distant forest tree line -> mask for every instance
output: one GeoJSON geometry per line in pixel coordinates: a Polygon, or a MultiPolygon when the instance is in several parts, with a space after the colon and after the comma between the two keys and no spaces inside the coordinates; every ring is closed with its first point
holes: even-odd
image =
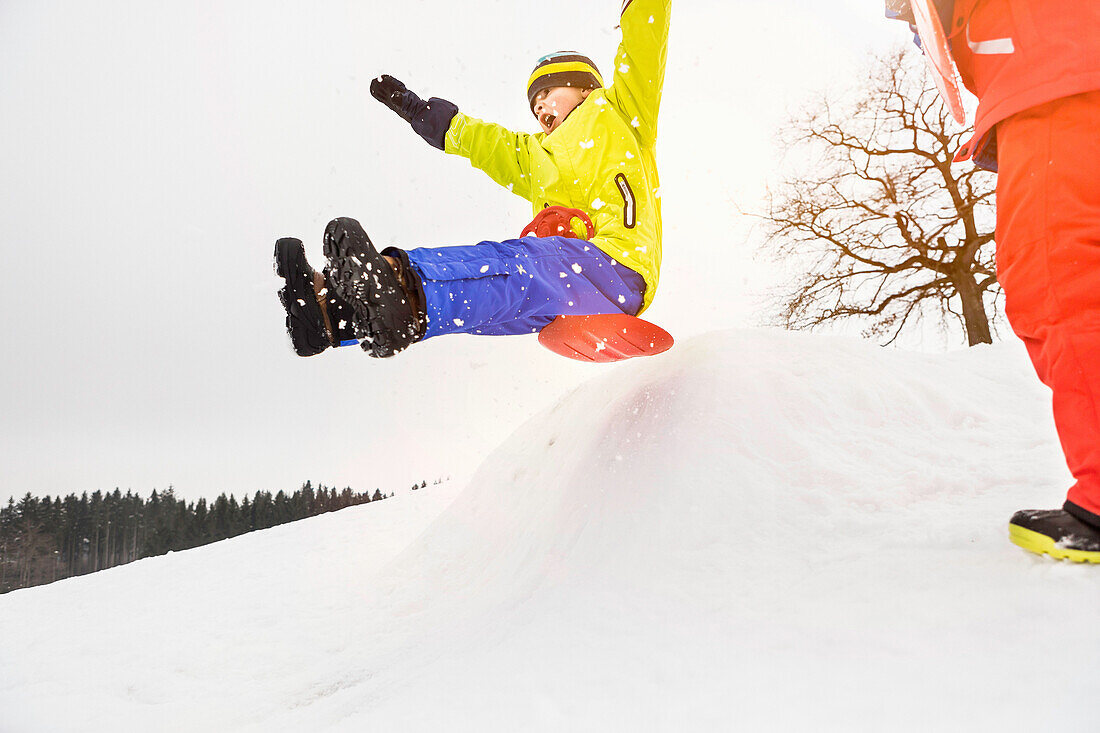
{"type": "MultiPolygon", "coordinates": [[[[0,513],[0,593],[94,572],[171,551],[185,550],[257,530],[385,498],[381,491],[357,493],[349,487],[340,490],[319,485],[316,489],[308,481],[295,493],[260,491],[239,501],[223,493],[210,503],[205,499],[189,502],[176,497],[172,488],[159,492],[154,490],[148,499],[116,488],[113,492],[38,498],[27,493],[18,503],[12,497],[0,513]]],[[[412,488],[427,487],[426,481],[412,488]]]]}

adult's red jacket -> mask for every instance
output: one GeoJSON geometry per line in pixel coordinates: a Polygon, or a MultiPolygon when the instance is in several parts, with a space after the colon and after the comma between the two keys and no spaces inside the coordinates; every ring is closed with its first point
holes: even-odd
{"type": "Polygon", "coordinates": [[[980,152],[988,160],[995,149],[985,147],[995,143],[994,126],[1011,115],[1056,99],[1100,89],[1100,0],[955,0],[950,29],[946,29],[963,82],[979,99],[973,138],[959,150],[957,160],[965,160],[980,152]]]}

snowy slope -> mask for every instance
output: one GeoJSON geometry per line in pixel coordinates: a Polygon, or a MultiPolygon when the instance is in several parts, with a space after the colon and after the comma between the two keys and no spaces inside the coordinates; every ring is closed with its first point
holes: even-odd
{"type": "Polygon", "coordinates": [[[859,341],[755,331],[728,331],[689,340],[662,357],[613,366],[522,427],[491,455],[463,491],[444,486],[98,574],[0,597],[0,707],[4,731],[125,730],[981,730],[1095,729],[1100,581],[1095,568],[1062,565],[1030,556],[1007,542],[1005,522],[1017,507],[1056,505],[1068,480],[1049,419],[1046,396],[1017,347],[1001,346],[935,356],[883,350],[859,341]]]}

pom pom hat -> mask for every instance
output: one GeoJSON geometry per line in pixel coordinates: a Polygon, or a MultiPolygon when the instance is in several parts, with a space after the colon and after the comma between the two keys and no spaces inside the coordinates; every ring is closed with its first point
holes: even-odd
{"type": "Polygon", "coordinates": [[[550,54],[539,59],[529,79],[527,92],[530,106],[533,112],[536,95],[549,88],[569,86],[584,89],[594,89],[603,87],[603,80],[594,62],[587,57],[575,52],[564,51],[550,54]]]}

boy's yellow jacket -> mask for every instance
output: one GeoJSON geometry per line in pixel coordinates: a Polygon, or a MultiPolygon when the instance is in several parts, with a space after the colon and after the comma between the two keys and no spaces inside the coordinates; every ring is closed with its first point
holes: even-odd
{"type": "Polygon", "coordinates": [[[664,76],[671,0],[626,0],[621,17],[622,40],[616,55],[612,86],[595,90],[551,133],[522,134],[457,112],[445,137],[445,152],[469,158],[473,166],[486,172],[493,180],[533,203],[534,214],[554,204],[587,211],[598,232],[591,241],[611,258],[641,274],[647,286],[641,311],[650,306],[657,286],[661,257],[662,228],[659,183],[655,158],[656,126],[664,76]]]}

